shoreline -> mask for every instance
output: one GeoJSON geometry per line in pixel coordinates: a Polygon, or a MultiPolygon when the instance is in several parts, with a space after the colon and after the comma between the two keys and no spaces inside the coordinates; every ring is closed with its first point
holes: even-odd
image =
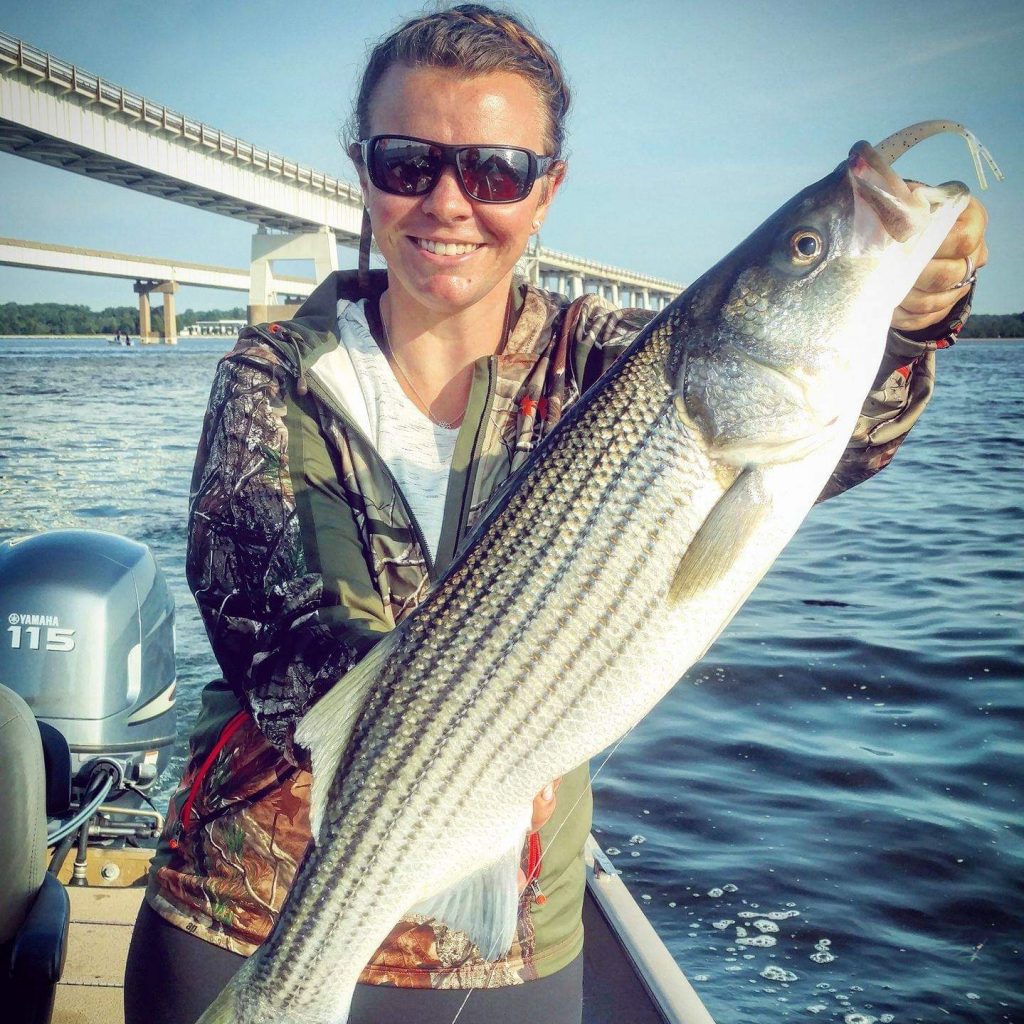
{"type": "MultiPolygon", "coordinates": [[[[17,340],[34,341],[57,340],[105,340],[112,341],[112,336],[108,334],[88,334],[74,333],[72,334],[0,334],[0,340],[17,340]]],[[[237,335],[225,335],[177,335],[173,344],[188,340],[235,339],[237,335]]],[[[138,335],[131,335],[132,346],[141,345],[160,345],[169,344],[161,337],[155,337],[145,342],[141,342],[138,335]]]]}

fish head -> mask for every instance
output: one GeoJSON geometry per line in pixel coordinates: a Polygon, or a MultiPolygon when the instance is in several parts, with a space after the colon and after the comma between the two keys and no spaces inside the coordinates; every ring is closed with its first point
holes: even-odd
{"type": "Polygon", "coordinates": [[[829,433],[851,429],[882,358],[892,314],[938,248],[969,200],[969,190],[960,181],[911,189],[867,142],[858,142],[836,170],[796,195],[681,296],[676,388],[682,407],[726,460],[743,465],[759,458],[787,459],[818,446],[829,433]]]}

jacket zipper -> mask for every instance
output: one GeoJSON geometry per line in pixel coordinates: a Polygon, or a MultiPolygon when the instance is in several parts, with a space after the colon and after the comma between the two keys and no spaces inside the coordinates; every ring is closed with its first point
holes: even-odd
{"type": "Polygon", "coordinates": [[[285,359],[285,364],[296,381],[301,380],[306,388],[313,391],[314,395],[331,411],[342,420],[351,431],[363,441],[383,468],[401,502],[409,520],[426,565],[428,578],[433,580],[435,575],[434,561],[421,528],[412,509],[394,476],[385,462],[379,455],[368,437],[348,416],[346,411],[339,406],[315,381],[310,381],[305,374],[295,369],[291,364],[288,353],[284,351],[273,336],[256,327],[249,328],[269,343],[285,359]]]}

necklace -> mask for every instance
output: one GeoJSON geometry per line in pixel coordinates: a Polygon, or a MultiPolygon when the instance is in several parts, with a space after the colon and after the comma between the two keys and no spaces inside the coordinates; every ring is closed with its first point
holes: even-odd
{"type": "Polygon", "coordinates": [[[386,352],[386,355],[394,366],[417,400],[420,406],[430,421],[441,428],[451,430],[456,429],[461,423],[465,415],[465,409],[452,421],[443,420],[433,415],[428,404],[423,398],[402,366],[390,342],[388,330],[382,310],[380,310],[380,320],[386,352]]]}

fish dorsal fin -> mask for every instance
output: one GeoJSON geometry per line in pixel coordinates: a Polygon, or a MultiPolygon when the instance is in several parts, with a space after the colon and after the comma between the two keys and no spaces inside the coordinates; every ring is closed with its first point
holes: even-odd
{"type": "Polygon", "coordinates": [[[509,951],[517,931],[519,896],[517,878],[525,832],[525,828],[520,838],[497,859],[450,887],[413,906],[406,915],[432,919],[467,935],[486,960],[500,959],[509,951]]]}
{"type": "Polygon", "coordinates": [[[393,632],[383,639],[352,669],[343,676],[310,710],[301,720],[295,732],[295,741],[310,752],[312,775],[310,806],[310,821],[313,838],[318,842],[327,796],[356,721],[377,678],[380,667],[389,655],[395,644],[393,632]]]}

